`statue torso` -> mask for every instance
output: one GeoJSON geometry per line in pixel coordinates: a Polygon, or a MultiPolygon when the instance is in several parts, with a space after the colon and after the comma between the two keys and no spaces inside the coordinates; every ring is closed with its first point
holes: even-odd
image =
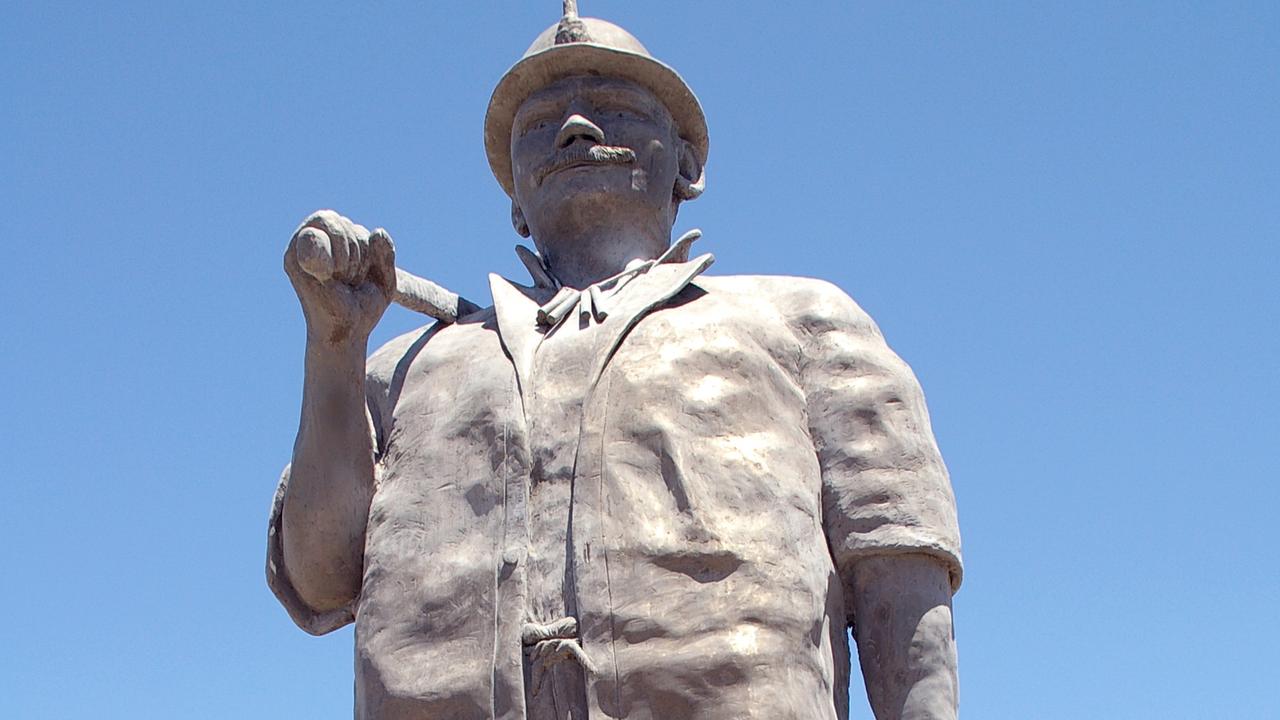
{"type": "MultiPolygon", "coordinates": [[[[838,717],[847,675],[843,599],[823,533],[821,480],[798,377],[802,356],[793,328],[772,308],[758,281],[703,277],[688,287],[668,276],[678,294],[647,309],[641,297],[599,324],[539,338],[511,325],[520,311],[485,315],[400,344],[382,358],[388,393],[382,409],[382,474],[370,514],[364,585],[357,611],[358,713],[364,717],[569,717],[671,717],[838,717]],[[549,623],[564,614],[578,618],[580,641],[596,670],[583,674],[570,660],[557,665],[551,682],[534,698],[527,692],[520,629],[526,622],[549,623]]],[[[642,290],[659,297],[670,288],[657,276],[642,290]]]]}

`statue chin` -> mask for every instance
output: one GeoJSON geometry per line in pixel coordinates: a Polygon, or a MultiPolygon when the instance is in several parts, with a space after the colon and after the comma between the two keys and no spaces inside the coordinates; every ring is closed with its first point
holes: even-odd
{"type": "Polygon", "coordinates": [[[546,175],[531,192],[537,205],[550,206],[565,204],[574,205],[586,200],[598,201],[602,198],[614,195],[625,198],[647,188],[647,183],[643,180],[648,174],[633,164],[582,164],[555,170],[546,175]]]}
{"type": "Polygon", "coordinates": [[[531,193],[531,202],[520,207],[537,249],[556,264],[556,271],[564,273],[562,280],[588,284],[621,271],[628,259],[654,259],[669,246],[675,206],[670,192],[658,193],[645,185],[646,174],[636,166],[586,166],[570,168],[550,174],[539,188],[531,193]],[[567,265],[593,269],[583,276],[567,265]]]}

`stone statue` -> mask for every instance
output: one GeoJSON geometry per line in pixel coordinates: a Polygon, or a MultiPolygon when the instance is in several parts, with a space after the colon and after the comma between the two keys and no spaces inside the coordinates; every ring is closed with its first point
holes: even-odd
{"type": "Polygon", "coordinates": [[[568,1],[561,21],[540,35],[494,90],[485,121],[485,146],[494,175],[512,200],[512,223],[537,249],[517,249],[533,277],[528,287],[491,275],[492,305],[480,308],[395,268],[392,239],[327,210],[307,218],[285,251],[285,268],[301,302],[307,329],[303,402],[296,444],[275,496],[269,530],[268,575],[271,587],[299,627],[319,635],[355,621],[357,718],[558,718],[846,718],[849,679],[847,629],[852,626],[870,702],[879,719],[956,717],[957,687],[950,599],[962,576],[953,496],[917,382],[872,321],[844,292],[825,282],[791,277],[703,275],[713,256],[689,254],[697,231],[670,241],[678,206],[703,192],[709,139],[701,106],[681,77],[615,24],[580,16],[568,1]],[[368,335],[393,298],[444,318],[365,355],[368,335]]]}

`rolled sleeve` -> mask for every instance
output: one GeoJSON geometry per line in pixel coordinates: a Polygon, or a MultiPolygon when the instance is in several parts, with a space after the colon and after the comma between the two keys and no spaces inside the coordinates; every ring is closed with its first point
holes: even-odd
{"type": "MultiPolygon", "coordinates": [[[[272,501],[269,522],[266,570],[268,585],[295,623],[306,632],[315,635],[326,634],[353,622],[357,598],[346,606],[325,612],[316,612],[301,599],[290,578],[284,557],[282,511],[290,479],[291,465],[285,465],[272,501]]],[[[429,331],[424,328],[400,336],[383,346],[366,361],[365,410],[375,456],[379,461],[386,449],[393,422],[393,384],[397,394],[401,363],[411,358],[425,341],[429,331]]],[[[375,483],[379,468],[375,466],[375,483]]]]}
{"type": "Polygon", "coordinates": [[[805,298],[798,316],[805,349],[802,365],[802,382],[807,398],[810,428],[822,473],[824,528],[837,568],[848,585],[854,563],[862,557],[921,552],[936,558],[948,568],[953,592],[959,588],[962,578],[960,542],[953,490],[932,432],[923,394],[911,369],[889,348],[872,319],[839,289],[823,282],[805,298]]]}
{"type": "Polygon", "coordinates": [[[285,466],[273,498],[269,520],[266,571],[268,585],[278,600],[285,608],[292,620],[302,629],[311,635],[322,635],[343,627],[354,620],[354,603],[326,612],[316,612],[301,599],[289,578],[283,555],[282,524],[282,508],[290,477],[290,466],[285,466]]]}

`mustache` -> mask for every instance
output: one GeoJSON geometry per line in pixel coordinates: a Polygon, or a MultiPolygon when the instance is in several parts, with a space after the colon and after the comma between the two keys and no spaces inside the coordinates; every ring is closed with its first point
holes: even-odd
{"type": "Polygon", "coordinates": [[[623,165],[635,162],[637,156],[634,150],[621,146],[592,145],[586,146],[574,142],[570,146],[553,153],[536,173],[536,183],[540,185],[547,176],[557,171],[577,165],[623,165]]]}

